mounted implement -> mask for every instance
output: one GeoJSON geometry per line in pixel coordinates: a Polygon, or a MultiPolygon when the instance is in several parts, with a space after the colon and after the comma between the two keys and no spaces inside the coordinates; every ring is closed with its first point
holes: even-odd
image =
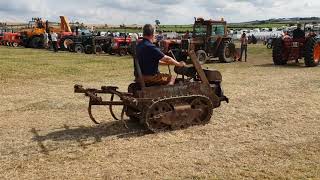
{"type": "Polygon", "coordinates": [[[186,128],[190,126],[207,124],[210,120],[213,113],[213,109],[219,107],[222,101],[228,102],[228,98],[224,95],[221,87],[222,77],[220,72],[214,70],[202,69],[194,51],[190,51],[190,55],[193,65],[192,67],[175,68],[175,72],[182,77],[177,79],[175,85],[171,86],[150,86],[143,81],[139,64],[135,61],[137,76],[137,81],[129,85],[128,92],[122,92],[118,91],[118,87],[108,86],[104,86],[99,89],[86,89],[79,85],[74,85],[75,93],[83,93],[89,97],[89,105],[88,109],[90,118],[94,123],[98,124],[91,111],[93,106],[108,106],[114,119],[124,121],[124,114],[132,120],[138,121],[153,132],[172,130],[186,128]],[[113,110],[113,106],[123,106],[120,118],[117,118],[113,110]],[[102,100],[101,94],[108,94],[111,96],[109,101],[102,100]],[[120,101],[114,101],[115,96],[120,97],[120,101]]]}

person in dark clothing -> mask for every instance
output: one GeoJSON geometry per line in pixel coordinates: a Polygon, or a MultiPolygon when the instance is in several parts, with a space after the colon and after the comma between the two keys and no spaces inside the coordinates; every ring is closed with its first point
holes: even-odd
{"type": "Polygon", "coordinates": [[[238,61],[242,61],[243,53],[245,56],[245,62],[247,62],[247,53],[248,39],[245,33],[243,33],[240,39],[241,44],[241,48],[240,59],[239,57],[238,61]]]}
{"type": "Polygon", "coordinates": [[[298,24],[297,29],[296,28],[293,32],[293,38],[296,39],[305,38],[305,33],[301,28],[301,24],[298,24]]]}
{"type": "Polygon", "coordinates": [[[159,64],[162,65],[174,65],[180,67],[186,66],[184,62],[179,62],[170,57],[165,55],[153,44],[154,38],[154,29],[151,24],[146,24],[143,28],[143,40],[137,45],[136,50],[136,57],[138,61],[139,66],[140,66],[144,82],[147,84],[152,85],[174,85],[175,81],[175,78],[170,75],[166,74],[160,73],[159,68],[159,64]]]}

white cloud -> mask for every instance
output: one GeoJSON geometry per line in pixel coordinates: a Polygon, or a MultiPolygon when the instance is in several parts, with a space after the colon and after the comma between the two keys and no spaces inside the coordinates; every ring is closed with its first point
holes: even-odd
{"type": "Polygon", "coordinates": [[[10,1],[0,0],[0,21],[27,21],[33,17],[42,17],[54,21],[58,21],[58,15],[66,15],[70,20],[91,23],[122,24],[122,23],[131,24],[135,23],[137,24],[150,23],[158,19],[164,24],[191,24],[194,17],[200,16],[207,18],[219,19],[223,17],[230,22],[237,22],[260,19],[265,19],[283,17],[294,17],[319,16],[320,1],[312,0],[240,0],[217,1],[211,0],[121,0],[114,1],[108,0],[20,0],[10,1]]]}

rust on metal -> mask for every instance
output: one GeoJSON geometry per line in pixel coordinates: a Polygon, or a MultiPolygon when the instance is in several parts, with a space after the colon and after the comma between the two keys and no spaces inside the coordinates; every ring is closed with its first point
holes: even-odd
{"type": "MultiPolygon", "coordinates": [[[[170,130],[181,129],[196,125],[203,125],[209,122],[212,116],[213,109],[219,107],[222,101],[228,101],[228,99],[223,93],[221,86],[222,77],[220,71],[208,70],[203,70],[196,58],[194,51],[190,51],[190,55],[194,66],[186,69],[174,69],[178,75],[183,75],[183,78],[177,78],[176,84],[172,86],[157,86],[145,87],[143,82],[135,82],[129,85],[128,92],[120,92],[116,86],[103,86],[99,89],[89,88],[85,89],[80,85],[75,85],[74,88],[75,93],[81,93],[90,98],[89,99],[88,113],[90,118],[94,123],[98,124],[92,113],[92,106],[108,106],[112,116],[115,120],[121,120],[125,126],[124,115],[143,124],[152,132],[158,132],[170,130]],[[113,106],[119,106],[123,108],[119,119],[113,110],[113,106]],[[110,100],[106,101],[99,94],[110,94],[110,100]],[[115,101],[113,97],[118,96],[120,100],[115,101]],[[187,72],[191,69],[192,73],[187,72]],[[184,78],[186,76],[189,78],[184,78]]],[[[139,65],[137,62],[136,67],[139,71],[139,65]]],[[[137,75],[142,76],[139,72],[137,75]]]]}

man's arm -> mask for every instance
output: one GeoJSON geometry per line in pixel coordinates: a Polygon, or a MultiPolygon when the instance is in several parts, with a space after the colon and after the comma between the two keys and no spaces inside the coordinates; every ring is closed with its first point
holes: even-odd
{"type": "Polygon", "coordinates": [[[182,67],[186,65],[183,61],[179,62],[175,60],[169,56],[165,55],[161,60],[160,58],[159,64],[162,65],[172,65],[180,67],[182,67]]]}

